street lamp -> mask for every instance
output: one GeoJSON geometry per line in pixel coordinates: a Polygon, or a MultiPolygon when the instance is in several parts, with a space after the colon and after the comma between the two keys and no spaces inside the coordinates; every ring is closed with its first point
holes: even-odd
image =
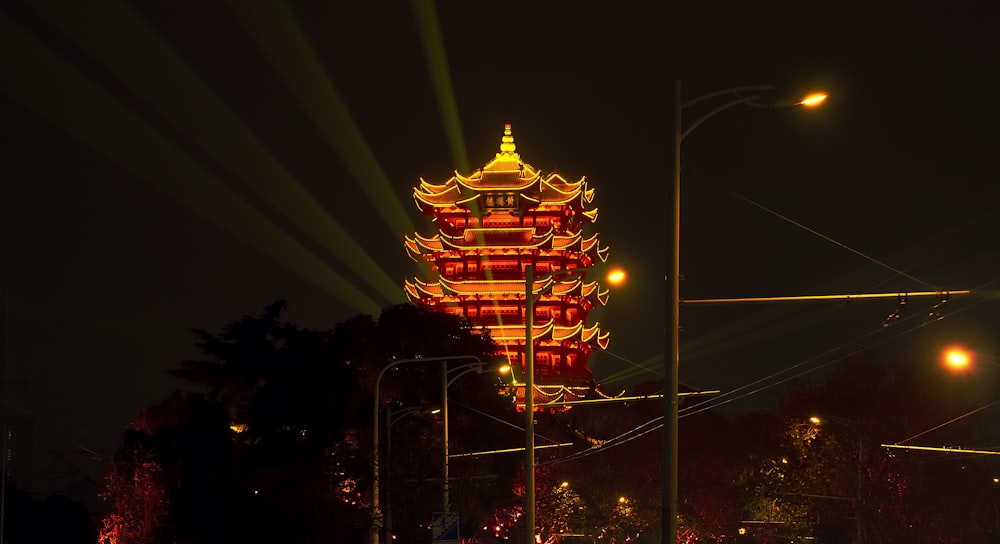
{"type": "Polygon", "coordinates": [[[407,363],[422,363],[440,361],[444,365],[450,360],[472,359],[485,368],[485,364],[476,355],[457,355],[459,356],[436,357],[430,357],[396,360],[391,362],[381,369],[376,379],[374,388],[373,425],[373,446],[372,513],[372,525],[370,531],[370,543],[379,544],[383,524],[382,513],[379,503],[379,474],[380,470],[379,457],[379,391],[381,381],[387,371],[399,365],[407,363]]]}
{"type": "Polygon", "coordinates": [[[808,419],[812,424],[818,426],[824,423],[838,424],[850,430],[855,436],[857,440],[857,471],[856,494],[855,510],[856,532],[856,544],[864,544],[863,515],[863,511],[865,491],[865,467],[863,435],[854,422],[848,419],[837,417],[826,417],[822,418],[813,416],[808,419]]]}
{"type": "MultiPolygon", "coordinates": [[[[435,414],[441,412],[441,408],[417,407],[410,407],[395,411],[392,410],[392,404],[388,402],[385,412],[386,431],[385,464],[391,475],[391,448],[392,426],[400,420],[410,415],[417,414],[435,414]]],[[[386,535],[386,542],[391,543],[393,538],[392,533],[392,511],[391,488],[392,479],[391,476],[386,480],[385,489],[385,507],[384,524],[386,535]]]]}
{"type": "Polygon", "coordinates": [[[978,363],[986,363],[991,365],[1000,367],[1000,361],[996,358],[979,352],[973,351],[958,345],[952,345],[945,348],[942,352],[942,363],[951,371],[956,373],[960,372],[973,371],[978,363]]]}
{"type": "MultiPolygon", "coordinates": [[[[535,302],[556,284],[553,283],[535,293],[534,284],[536,280],[549,279],[554,280],[574,275],[580,275],[596,267],[566,268],[538,278],[534,277],[534,265],[528,263],[525,267],[525,410],[526,417],[525,432],[525,517],[529,544],[535,544],[535,488],[534,425],[534,340],[533,335],[535,302]]],[[[625,272],[616,269],[609,274],[608,281],[613,284],[619,284],[625,280],[625,272]]]]}
{"type": "Polygon", "coordinates": [[[675,80],[668,87],[668,160],[671,179],[671,189],[668,193],[667,208],[672,210],[672,221],[667,223],[668,233],[667,263],[665,268],[668,285],[666,307],[666,327],[664,358],[664,397],[662,510],[661,514],[662,542],[675,542],[677,537],[678,415],[679,321],[680,191],[681,143],[694,129],[717,113],[738,105],[768,107],[814,106],[824,102],[826,94],[816,93],[794,103],[764,104],[758,102],[761,92],[773,91],[774,86],[742,86],[710,93],[688,101],[682,104],[680,98],[680,80],[675,80]],[[735,98],[711,110],[697,119],[682,131],[681,113],[682,109],[709,99],[728,95],[735,98]]]}
{"type": "Polygon", "coordinates": [[[442,361],[441,376],[443,435],[443,446],[444,450],[443,463],[442,512],[450,512],[449,454],[449,419],[448,398],[447,391],[449,386],[460,377],[471,372],[481,373],[485,369],[485,365],[480,362],[463,365],[449,370],[447,366],[447,361],[442,361]],[[454,376],[449,379],[449,375],[454,376]]]}

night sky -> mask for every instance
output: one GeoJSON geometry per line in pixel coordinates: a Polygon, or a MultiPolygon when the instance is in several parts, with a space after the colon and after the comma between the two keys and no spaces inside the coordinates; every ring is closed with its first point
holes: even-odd
{"type": "MultiPolygon", "coordinates": [[[[420,178],[442,184],[466,160],[466,173],[493,158],[508,121],[523,160],[572,180],[586,175],[600,211],[595,230],[611,251],[609,261],[628,270],[630,281],[591,317],[612,333],[609,354],[594,354],[591,367],[609,392],[659,375],[663,346],[667,222],[666,88],[678,76],[685,100],[735,86],[773,84],[775,101],[825,88],[832,96],[820,110],[733,107],[705,122],[683,142],[682,299],[972,289],[973,295],[950,298],[941,320],[921,326],[937,298],[910,299],[899,323],[882,329],[897,300],[682,307],[681,381],[690,387],[738,392],[722,410],[762,407],[775,389],[763,387],[796,374],[819,377],[843,356],[868,347],[913,356],[914,364],[933,364],[934,345],[961,341],[985,354],[1000,355],[996,332],[1000,316],[1000,192],[994,166],[1000,108],[993,96],[997,41],[985,15],[958,8],[929,15],[843,6],[804,13],[772,3],[746,10],[646,10],[580,8],[579,3],[501,4],[440,3],[436,11],[450,83],[465,158],[455,157],[421,40],[417,18],[404,2],[346,9],[337,2],[149,2],[92,6],[14,1],[0,7],[0,129],[3,167],[0,275],[5,301],[6,412],[34,421],[36,470],[68,473],[37,476],[38,494],[96,491],[101,455],[110,456],[126,423],[182,385],[165,372],[197,354],[191,329],[215,330],[278,299],[288,300],[288,321],[321,330],[369,309],[403,301],[402,280],[419,272],[403,251],[403,235],[436,231],[410,198],[420,178]],[[785,368],[791,371],[742,389],[785,368]]],[[[720,98],[683,114],[690,122],[726,100],[720,98]]]]}

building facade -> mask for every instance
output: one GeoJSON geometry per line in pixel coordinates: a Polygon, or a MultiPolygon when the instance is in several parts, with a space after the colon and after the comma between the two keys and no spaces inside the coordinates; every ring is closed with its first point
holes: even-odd
{"type": "Polygon", "coordinates": [[[533,265],[536,280],[531,288],[535,302],[532,336],[535,343],[535,401],[541,403],[576,399],[597,389],[586,361],[594,349],[607,347],[608,333],[601,331],[597,323],[587,325],[588,314],[597,304],[606,304],[609,292],[594,281],[587,281],[588,271],[562,275],[555,281],[550,274],[565,270],[591,267],[607,260],[607,248],[601,247],[596,234],[587,236],[583,231],[597,220],[597,209],[592,207],[594,190],[589,188],[585,178],[570,182],[555,172],[544,174],[524,161],[516,151],[510,124],[505,127],[497,157],[467,176],[457,172],[443,184],[433,184],[421,179],[413,194],[417,206],[439,229],[431,236],[406,237],[405,248],[412,259],[430,266],[427,279],[406,279],[405,290],[409,300],[442,311],[466,317],[477,327],[487,327],[513,369],[521,369],[514,377],[522,386],[517,395],[522,400],[526,328],[526,266],[533,265]]]}

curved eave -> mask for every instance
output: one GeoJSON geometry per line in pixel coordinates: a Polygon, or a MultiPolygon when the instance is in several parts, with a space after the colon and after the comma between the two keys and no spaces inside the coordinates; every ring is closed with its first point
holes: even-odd
{"type": "Polygon", "coordinates": [[[599,337],[600,333],[599,325],[596,322],[593,326],[589,327],[582,327],[580,339],[583,343],[590,344],[599,337]]]}
{"type": "Polygon", "coordinates": [[[519,294],[523,296],[525,288],[524,282],[519,280],[468,281],[455,281],[441,276],[438,284],[444,293],[460,295],[493,295],[504,294],[515,295],[519,294]]]}
{"type": "Polygon", "coordinates": [[[598,258],[602,263],[607,261],[609,250],[610,249],[606,246],[598,248],[596,253],[598,258]]]}
{"type": "Polygon", "coordinates": [[[446,186],[431,186],[438,190],[431,189],[424,191],[425,187],[414,188],[413,192],[413,196],[415,200],[434,206],[451,205],[456,201],[460,199],[462,195],[458,186],[454,184],[450,184],[446,186]]]}
{"type": "Polygon", "coordinates": [[[598,286],[597,296],[597,300],[602,306],[607,304],[610,295],[610,291],[606,289],[600,289],[598,286]]]}
{"type": "Polygon", "coordinates": [[[407,236],[405,236],[404,246],[407,252],[408,256],[412,259],[416,261],[420,261],[422,254],[419,247],[417,242],[407,236]]]}
{"type": "Polygon", "coordinates": [[[464,199],[456,201],[454,205],[460,208],[468,208],[475,201],[479,200],[482,196],[479,194],[476,194],[464,199]]]}
{"type": "MultiPolygon", "coordinates": [[[[491,338],[499,342],[525,341],[525,325],[492,325],[487,327],[490,330],[491,338]]],[[[532,338],[536,340],[545,339],[552,331],[554,326],[551,320],[546,323],[541,324],[535,323],[532,329],[532,338]]]]}
{"type": "MultiPolygon", "coordinates": [[[[558,341],[562,341],[571,339],[582,333],[585,330],[582,321],[573,326],[555,326],[552,333],[552,339],[558,341]]],[[[583,340],[582,335],[580,340],[583,340]]]]}
{"type": "Polygon", "coordinates": [[[581,286],[583,282],[578,278],[577,278],[566,281],[561,281],[553,286],[550,293],[555,296],[566,296],[574,294],[574,292],[579,292],[582,294],[581,286]]]}
{"type": "Polygon", "coordinates": [[[406,248],[411,257],[429,254],[433,254],[446,250],[438,234],[429,238],[416,234],[414,239],[406,237],[406,248]]]}
{"type": "Polygon", "coordinates": [[[444,184],[433,184],[420,177],[419,191],[435,194],[442,193],[454,188],[457,189],[455,177],[448,179],[444,184]]]}
{"type": "Polygon", "coordinates": [[[516,154],[498,154],[497,157],[469,176],[464,176],[456,170],[455,175],[456,182],[463,187],[473,191],[504,190],[514,190],[525,189],[540,179],[540,173],[526,163],[520,161],[516,154]],[[502,177],[508,180],[516,180],[511,183],[493,184],[489,182],[489,177],[502,177]]]}
{"type": "Polygon", "coordinates": [[[582,232],[578,231],[576,233],[567,235],[553,235],[553,249],[564,249],[569,250],[575,245],[580,243],[582,236],[582,232]]]}
{"type": "Polygon", "coordinates": [[[544,249],[551,246],[554,229],[550,228],[547,232],[541,235],[537,235],[529,242],[522,244],[512,244],[508,243],[495,245],[489,244],[485,246],[480,245],[475,239],[471,241],[462,236],[447,236],[440,239],[443,249],[463,250],[478,249],[485,247],[492,249],[544,249]]]}
{"type": "Polygon", "coordinates": [[[577,195],[585,185],[583,178],[575,182],[570,182],[557,173],[553,173],[541,181],[543,185],[548,187],[557,192],[564,195],[577,195]]]}
{"type": "Polygon", "coordinates": [[[539,194],[539,199],[543,204],[552,205],[572,205],[579,201],[580,193],[579,191],[567,194],[550,187],[546,187],[539,194]]]}
{"type": "Polygon", "coordinates": [[[422,300],[415,284],[408,280],[405,280],[404,285],[404,291],[409,301],[414,303],[418,303],[422,300]]]}
{"type": "Polygon", "coordinates": [[[415,296],[420,300],[431,298],[438,298],[444,296],[445,292],[440,283],[429,283],[415,278],[413,281],[406,280],[404,289],[415,296]]]}
{"type": "Polygon", "coordinates": [[[591,223],[596,222],[598,214],[598,208],[594,208],[590,210],[584,210],[580,213],[589,219],[591,223]]]}
{"type": "Polygon", "coordinates": [[[599,334],[596,340],[596,344],[603,350],[606,350],[609,344],[610,338],[610,332],[605,332],[600,334],[599,334]]]}

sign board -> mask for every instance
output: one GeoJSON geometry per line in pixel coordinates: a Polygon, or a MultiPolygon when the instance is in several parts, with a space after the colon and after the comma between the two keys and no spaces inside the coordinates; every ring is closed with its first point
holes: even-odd
{"type": "Polygon", "coordinates": [[[460,542],[459,535],[459,518],[457,513],[453,512],[434,512],[431,525],[432,533],[432,540],[433,544],[457,544],[460,542]]]}

